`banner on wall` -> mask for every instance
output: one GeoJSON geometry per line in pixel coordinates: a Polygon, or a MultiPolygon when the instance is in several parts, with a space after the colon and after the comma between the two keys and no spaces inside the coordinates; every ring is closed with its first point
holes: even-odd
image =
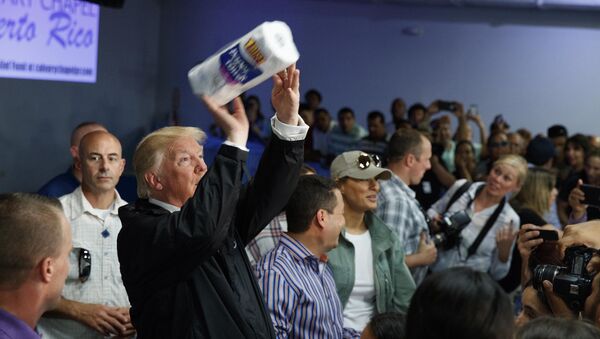
{"type": "Polygon", "coordinates": [[[96,83],[98,35],[100,10],[98,5],[76,0],[0,0],[0,77],[11,78],[78,82],[96,83]]]}

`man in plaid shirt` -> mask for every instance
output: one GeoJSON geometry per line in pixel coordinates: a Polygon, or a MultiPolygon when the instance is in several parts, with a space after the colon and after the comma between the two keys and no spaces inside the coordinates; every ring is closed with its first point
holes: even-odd
{"type": "Polygon", "coordinates": [[[388,150],[388,167],[393,174],[390,180],[380,182],[380,191],[378,195],[378,205],[376,213],[398,236],[405,250],[406,263],[409,268],[417,285],[424,279],[429,265],[435,262],[437,255],[437,250],[434,244],[430,240],[428,234],[428,226],[424,212],[415,197],[415,192],[407,185],[416,185],[421,181],[426,170],[431,167],[430,160],[432,154],[430,141],[424,136],[414,129],[399,129],[390,140],[388,150]]]}

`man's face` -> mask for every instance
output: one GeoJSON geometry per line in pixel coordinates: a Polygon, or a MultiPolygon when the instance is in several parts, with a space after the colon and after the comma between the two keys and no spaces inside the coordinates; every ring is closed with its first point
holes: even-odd
{"type": "Polygon", "coordinates": [[[92,132],[98,131],[102,131],[107,132],[107,131],[103,126],[94,124],[90,124],[82,127],[77,130],[74,135],[74,139],[72,140],[73,144],[71,146],[70,151],[73,158],[74,162],[77,162],[79,155],[79,146],[81,141],[84,136],[92,132]]]}
{"type": "Polygon", "coordinates": [[[158,173],[158,178],[161,188],[160,199],[175,206],[180,207],[190,198],[192,197],[200,180],[207,171],[207,166],[203,157],[203,149],[193,137],[181,137],[173,142],[166,152],[158,173]]]}
{"type": "Polygon", "coordinates": [[[323,237],[324,247],[328,250],[335,248],[338,244],[339,235],[343,226],[345,225],[344,208],[344,202],[340,190],[336,189],[335,188],[334,193],[336,197],[336,205],[334,208],[332,213],[326,212],[327,216],[327,220],[325,228],[323,232],[323,237]]]}
{"type": "Polygon", "coordinates": [[[596,184],[600,183],[600,157],[596,156],[590,156],[587,161],[586,163],[586,167],[585,168],[586,174],[590,183],[596,184]]]}
{"type": "Polygon", "coordinates": [[[568,143],[566,147],[564,156],[565,156],[568,164],[572,167],[581,169],[582,164],[584,164],[585,154],[584,149],[578,145],[573,143],[568,143]]]}
{"type": "Polygon", "coordinates": [[[404,118],[406,110],[406,106],[403,100],[399,99],[396,99],[393,104],[392,113],[394,121],[399,121],[404,118]]]}
{"type": "Polygon", "coordinates": [[[306,125],[311,126],[314,124],[314,111],[309,109],[304,109],[299,112],[299,114],[302,118],[306,124],[306,125]]]}
{"type": "Polygon", "coordinates": [[[442,142],[450,141],[452,138],[451,126],[447,123],[441,123],[438,128],[437,132],[439,140],[442,142]]]}
{"type": "Polygon", "coordinates": [[[343,131],[347,133],[348,132],[353,128],[355,121],[355,119],[352,113],[348,112],[345,112],[340,115],[339,119],[339,123],[340,127],[343,131]]]}
{"type": "Polygon", "coordinates": [[[328,114],[322,111],[317,115],[316,120],[316,127],[320,130],[324,132],[328,131],[330,126],[331,118],[328,114]]]}
{"type": "Polygon", "coordinates": [[[509,139],[509,144],[510,154],[523,155],[524,155],[525,151],[523,138],[517,133],[511,133],[508,139],[509,139]]]}
{"type": "Polygon", "coordinates": [[[419,157],[415,157],[415,161],[412,166],[410,170],[410,185],[416,185],[420,183],[423,177],[425,172],[431,168],[431,164],[430,159],[432,155],[432,150],[430,141],[426,138],[422,136],[421,153],[419,157]]]}
{"type": "Polygon", "coordinates": [[[311,93],[306,96],[307,104],[310,108],[314,110],[320,107],[320,100],[318,95],[311,93]]]}
{"type": "Polygon", "coordinates": [[[509,145],[507,136],[503,133],[495,134],[490,141],[488,145],[491,160],[494,161],[498,159],[503,155],[508,154],[509,150],[509,145]]]}
{"type": "Polygon", "coordinates": [[[425,116],[425,111],[422,109],[415,109],[413,112],[412,119],[414,124],[418,124],[422,122],[425,116]]]}
{"type": "Polygon", "coordinates": [[[48,296],[49,300],[47,301],[48,305],[48,309],[53,309],[58,303],[61,297],[63,287],[69,271],[69,257],[72,247],[72,238],[71,227],[63,214],[61,212],[59,219],[62,227],[63,237],[59,254],[54,261],[56,273],[53,277],[49,287],[48,296]]]}
{"type": "Polygon", "coordinates": [[[368,123],[369,137],[374,140],[385,140],[386,132],[385,126],[383,122],[380,118],[375,117],[369,120],[368,119],[368,123]]]}
{"type": "Polygon", "coordinates": [[[565,136],[561,136],[559,137],[551,138],[551,140],[554,145],[554,147],[556,151],[558,159],[563,159],[564,153],[564,149],[566,142],[567,138],[565,136]]]}
{"type": "Polygon", "coordinates": [[[111,135],[104,132],[96,132],[88,134],[82,141],[80,152],[80,160],[82,175],[82,186],[84,192],[99,193],[108,192],[114,190],[124,169],[125,161],[121,155],[121,144],[111,135]]]}

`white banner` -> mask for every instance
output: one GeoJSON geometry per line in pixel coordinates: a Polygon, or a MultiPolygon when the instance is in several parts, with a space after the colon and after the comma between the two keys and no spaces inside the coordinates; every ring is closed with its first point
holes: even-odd
{"type": "Polygon", "coordinates": [[[76,0],[0,0],[0,77],[11,78],[81,82],[96,82],[97,54],[100,10],[98,5],[76,0]]]}

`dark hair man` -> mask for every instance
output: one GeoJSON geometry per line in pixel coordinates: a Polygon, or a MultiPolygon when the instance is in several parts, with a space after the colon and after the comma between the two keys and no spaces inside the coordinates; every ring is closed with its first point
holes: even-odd
{"type": "Polygon", "coordinates": [[[256,272],[278,338],[336,338],[359,337],[357,332],[343,327],[342,307],[336,291],[335,283],[331,269],[327,264],[327,252],[337,246],[340,232],[345,222],[344,213],[344,203],[341,193],[332,180],[317,176],[303,176],[300,180],[286,207],[288,223],[288,231],[282,236],[278,245],[258,262],[256,272]]]}

